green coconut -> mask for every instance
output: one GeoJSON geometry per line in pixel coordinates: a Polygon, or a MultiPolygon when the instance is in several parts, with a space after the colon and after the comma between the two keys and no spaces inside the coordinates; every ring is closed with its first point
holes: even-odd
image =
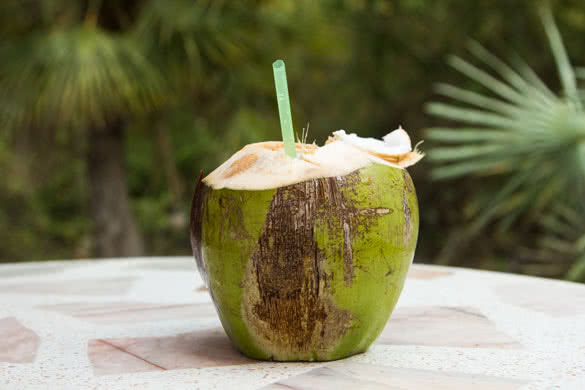
{"type": "Polygon", "coordinates": [[[284,155],[281,143],[275,142],[248,145],[206,178],[200,177],[194,195],[191,214],[191,243],[199,271],[207,285],[225,331],[235,346],[246,355],[254,359],[288,361],[322,361],[338,359],[366,351],[383,329],[399,297],[414,255],[418,233],[418,208],[414,185],[404,166],[413,164],[423,156],[417,152],[401,148],[384,150],[337,132],[331,142],[324,146],[297,144],[298,162],[284,155]]]}

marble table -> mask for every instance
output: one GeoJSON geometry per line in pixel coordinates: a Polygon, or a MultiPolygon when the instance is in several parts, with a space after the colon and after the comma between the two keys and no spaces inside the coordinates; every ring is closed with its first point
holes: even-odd
{"type": "Polygon", "coordinates": [[[495,389],[585,389],[585,285],[504,274],[443,267],[416,265],[411,269],[404,292],[384,332],[367,353],[330,363],[282,363],[253,361],[241,355],[232,348],[221,327],[208,293],[195,269],[193,258],[170,257],[33,263],[0,265],[0,389],[190,389],[403,389],[495,389]]]}

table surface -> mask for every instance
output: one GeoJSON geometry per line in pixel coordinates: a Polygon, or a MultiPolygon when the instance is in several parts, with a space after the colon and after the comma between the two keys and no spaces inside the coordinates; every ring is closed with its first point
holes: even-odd
{"type": "Polygon", "coordinates": [[[403,294],[385,330],[368,352],[343,360],[325,363],[291,363],[261,362],[248,359],[233,349],[223,331],[208,293],[196,271],[193,258],[169,257],[87,261],[50,262],[0,265],[0,389],[211,389],[441,389],[585,389],[585,285],[498,273],[443,267],[414,265],[409,274],[403,294]]]}

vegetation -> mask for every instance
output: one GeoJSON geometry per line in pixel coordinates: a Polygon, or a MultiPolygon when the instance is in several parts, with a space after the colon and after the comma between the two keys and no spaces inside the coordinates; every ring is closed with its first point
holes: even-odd
{"type": "Polygon", "coordinates": [[[157,255],[190,254],[186,215],[195,180],[201,169],[208,172],[246,143],[280,138],[271,67],[272,60],[282,57],[286,62],[296,131],[310,123],[309,141],[323,142],[331,131],[342,128],[368,136],[380,136],[402,124],[417,140],[428,138],[425,149],[438,165],[423,162],[412,169],[421,205],[421,238],[416,260],[578,279],[585,265],[574,261],[583,254],[584,213],[579,207],[576,179],[584,172],[578,161],[582,94],[572,83],[570,63],[584,57],[585,7],[581,0],[560,0],[550,3],[561,33],[548,21],[544,30],[534,1],[482,0],[467,2],[452,0],[248,0],[233,2],[218,0],[135,0],[124,2],[109,0],[7,0],[0,5],[0,172],[7,172],[0,181],[0,261],[15,261],[142,254],[157,255]],[[423,114],[425,103],[445,97],[480,107],[447,107],[445,102],[429,106],[431,111],[446,118],[423,114]],[[490,53],[504,54],[517,51],[526,62],[509,66],[490,53]],[[453,132],[462,116],[472,114],[480,118],[463,126],[489,130],[453,132]],[[463,60],[470,39],[482,44],[471,44],[471,51],[487,70],[463,60]],[[499,80],[487,94],[480,89],[484,74],[499,80]],[[461,77],[444,62],[450,52],[459,56],[450,62],[466,77],[461,77]],[[553,45],[554,58],[546,56],[547,36],[553,45]],[[441,86],[435,94],[434,84],[444,80],[459,87],[441,86]],[[562,84],[558,82],[554,57],[560,64],[562,84]],[[560,34],[571,60],[560,48],[560,34]],[[510,23],[509,15],[522,15],[510,23]],[[477,234],[470,241],[468,231],[477,234]]]}
{"type": "MultiPolygon", "coordinates": [[[[432,148],[429,154],[430,159],[440,164],[433,172],[434,178],[443,179],[472,176],[487,177],[494,176],[499,179],[494,186],[485,185],[484,190],[476,193],[477,204],[473,221],[463,234],[458,234],[457,245],[473,238],[492,220],[498,220],[497,226],[500,232],[507,233],[514,227],[523,224],[542,234],[537,243],[541,246],[540,257],[553,264],[557,258],[574,262],[565,275],[571,280],[585,280],[585,232],[583,225],[585,214],[585,92],[578,88],[576,76],[549,7],[542,7],[541,17],[557,66],[562,87],[562,96],[555,95],[529,66],[517,59],[515,68],[508,65],[475,42],[470,45],[470,50],[478,60],[498,74],[499,79],[455,55],[449,62],[454,68],[488,90],[492,96],[446,84],[439,84],[436,91],[460,104],[433,103],[428,105],[428,111],[437,116],[461,123],[463,127],[431,128],[427,134],[429,139],[441,142],[440,146],[432,148]]],[[[448,262],[453,253],[453,246],[445,246],[445,251],[439,259],[448,262]]]]}

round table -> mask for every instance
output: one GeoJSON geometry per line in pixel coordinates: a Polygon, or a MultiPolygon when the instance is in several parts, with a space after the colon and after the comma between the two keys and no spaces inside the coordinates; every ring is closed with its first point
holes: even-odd
{"type": "Polygon", "coordinates": [[[506,274],[435,266],[413,265],[402,296],[385,330],[368,352],[339,361],[323,363],[291,363],[261,362],[248,359],[233,349],[223,331],[207,291],[190,257],[165,257],[10,264],[0,265],[0,389],[196,389],[434,389],[585,389],[585,285],[506,274]]]}

